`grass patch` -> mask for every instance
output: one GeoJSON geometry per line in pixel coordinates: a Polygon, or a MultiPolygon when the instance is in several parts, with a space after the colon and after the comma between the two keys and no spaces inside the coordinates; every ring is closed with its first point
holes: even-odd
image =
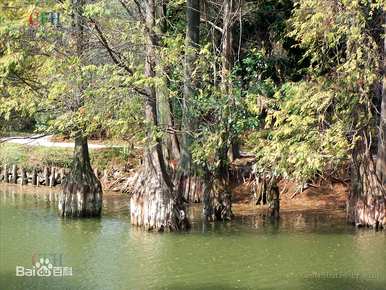
{"type": "MultiPolygon", "coordinates": [[[[71,167],[73,155],[73,149],[69,148],[42,147],[36,146],[31,146],[9,143],[0,143],[0,164],[8,164],[10,165],[15,164],[28,170],[37,167],[51,166],[67,168],[71,167]]],[[[120,148],[109,148],[94,150],[90,150],[90,157],[92,166],[101,170],[114,168],[119,169],[123,169],[132,153],[127,148],[124,147],[120,148]]]]}

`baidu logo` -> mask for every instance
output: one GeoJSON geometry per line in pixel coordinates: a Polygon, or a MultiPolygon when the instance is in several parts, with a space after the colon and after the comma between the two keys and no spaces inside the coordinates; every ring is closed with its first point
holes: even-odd
{"type": "MultiPolygon", "coordinates": [[[[50,260],[49,258],[45,258],[41,258],[33,264],[32,268],[28,268],[23,266],[16,266],[16,276],[19,277],[58,277],[71,276],[73,275],[72,271],[72,267],[55,266],[50,260]]],[[[34,255],[33,258],[34,261],[34,255]]]]}

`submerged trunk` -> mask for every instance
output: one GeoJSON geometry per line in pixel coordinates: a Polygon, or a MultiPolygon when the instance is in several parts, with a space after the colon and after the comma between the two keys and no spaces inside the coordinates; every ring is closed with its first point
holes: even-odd
{"type": "Polygon", "coordinates": [[[192,133],[196,126],[196,121],[193,117],[192,110],[193,99],[196,93],[198,85],[197,80],[198,78],[195,74],[196,68],[197,52],[199,41],[200,27],[200,0],[188,0],[186,13],[187,23],[185,49],[184,78],[184,84],[182,110],[183,111],[182,126],[182,135],[181,154],[176,175],[175,182],[179,191],[183,194],[183,196],[187,201],[200,202],[202,199],[203,183],[204,185],[203,179],[197,175],[197,171],[192,164],[191,148],[192,142],[192,133]]]}
{"type": "MultiPolygon", "coordinates": [[[[133,194],[130,201],[130,206],[131,224],[142,227],[148,230],[172,230],[174,231],[187,229],[189,225],[184,206],[180,193],[174,190],[164,159],[162,147],[162,140],[156,137],[155,144],[152,144],[152,129],[158,126],[157,109],[157,97],[154,85],[149,85],[146,90],[147,94],[145,104],[145,117],[149,126],[147,130],[148,143],[144,155],[144,166],[137,174],[133,187],[133,194]]],[[[145,68],[145,74],[147,78],[155,78],[155,47],[157,47],[157,37],[155,33],[156,13],[155,0],[147,0],[145,4],[146,14],[146,34],[147,38],[145,68]]]]}
{"type": "Polygon", "coordinates": [[[208,169],[204,171],[206,171],[204,195],[204,203],[203,214],[205,219],[209,221],[222,220],[230,220],[233,218],[232,207],[232,194],[230,190],[229,181],[229,174],[227,160],[227,154],[228,150],[227,146],[222,146],[217,153],[217,157],[219,161],[219,165],[216,170],[215,174],[211,174],[208,169]]]}
{"type": "Polygon", "coordinates": [[[278,180],[276,176],[268,176],[260,175],[255,173],[255,191],[256,205],[268,205],[268,215],[275,219],[279,219],[280,215],[280,192],[278,186],[278,180]]]}
{"type": "Polygon", "coordinates": [[[215,178],[217,179],[206,180],[208,181],[205,183],[204,196],[204,204],[203,213],[205,220],[210,221],[218,221],[231,220],[233,216],[232,210],[231,193],[229,190],[228,182],[224,179],[215,178]]]}
{"type": "Polygon", "coordinates": [[[347,218],[349,222],[354,224],[357,226],[367,226],[376,228],[385,226],[385,189],[382,185],[376,173],[375,163],[370,153],[366,136],[364,132],[362,140],[358,141],[353,151],[352,157],[353,161],[351,177],[352,179],[352,187],[347,205],[347,218]]]}
{"type": "MultiPolygon", "coordinates": [[[[353,154],[352,183],[352,188],[347,205],[347,213],[348,221],[358,226],[368,226],[376,228],[381,227],[385,228],[386,224],[385,200],[386,196],[386,145],[385,143],[386,129],[386,59],[385,55],[386,49],[386,37],[384,34],[383,43],[383,50],[381,67],[383,67],[382,72],[381,110],[378,134],[377,160],[375,162],[369,147],[369,138],[366,132],[362,132],[362,139],[358,141],[354,149],[353,154]]],[[[386,14],[383,10],[383,24],[386,24],[386,14]]],[[[386,26],[384,30],[386,33],[386,26]]]]}
{"type": "Polygon", "coordinates": [[[143,227],[147,230],[165,231],[163,230],[178,231],[189,229],[189,223],[186,215],[185,206],[182,200],[179,196],[178,192],[174,192],[171,184],[167,182],[167,178],[163,175],[160,162],[160,157],[158,149],[145,153],[144,166],[137,174],[134,186],[134,191],[130,201],[130,210],[131,222],[133,225],[143,227]]]}
{"type": "Polygon", "coordinates": [[[67,217],[95,217],[101,215],[102,203],[102,189],[101,184],[95,175],[91,167],[88,149],[87,140],[85,137],[77,137],[75,140],[74,158],[71,173],[64,181],[63,190],[60,194],[59,199],[59,215],[67,217]]]}

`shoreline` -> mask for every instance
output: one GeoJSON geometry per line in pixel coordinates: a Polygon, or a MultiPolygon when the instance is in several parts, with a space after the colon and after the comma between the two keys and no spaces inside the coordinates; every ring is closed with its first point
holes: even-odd
{"type": "MultiPolygon", "coordinates": [[[[304,196],[292,202],[283,196],[282,199],[280,213],[304,213],[308,212],[323,213],[336,213],[340,215],[345,213],[345,207],[342,203],[342,200],[334,206],[329,203],[321,203],[321,199],[314,198],[312,201],[304,202],[307,197],[304,196]]],[[[25,186],[18,184],[10,184],[0,183],[0,192],[30,195],[39,198],[43,197],[48,201],[56,201],[57,195],[60,191],[61,187],[32,186],[31,185],[25,186]]],[[[255,205],[253,200],[245,201],[239,201],[232,203],[232,210],[236,218],[237,217],[243,217],[264,214],[267,210],[266,206],[255,205]]],[[[110,201],[121,202],[128,206],[130,198],[127,194],[111,191],[105,191],[103,194],[103,199],[107,205],[110,201]]],[[[196,209],[202,206],[202,203],[191,203],[187,206],[190,208],[196,209]]]]}

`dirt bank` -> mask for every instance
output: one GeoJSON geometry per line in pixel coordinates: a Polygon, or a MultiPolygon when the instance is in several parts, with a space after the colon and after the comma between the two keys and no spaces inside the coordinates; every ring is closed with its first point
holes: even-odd
{"type": "MultiPolygon", "coordinates": [[[[281,193],[280,198],[280,203],[281,211],[293,211],[316,210],[341,210],[345,208],[347,196],[349,191],[348,185],[340,182],[336,183],[326,182],[316,186],[310,186],[302,192],[295,194],[297,187],[295,183],[289,182],[279,182],[279,188],[281,193]]],[[[256,204],[254,197],[254,193],[253,184],[250,182],[246,182],[241,184],[237,185],[232,188],[233,196],[233,206],[235,214],[249,214],[263,210],[267,208],[256,204]]]]}

